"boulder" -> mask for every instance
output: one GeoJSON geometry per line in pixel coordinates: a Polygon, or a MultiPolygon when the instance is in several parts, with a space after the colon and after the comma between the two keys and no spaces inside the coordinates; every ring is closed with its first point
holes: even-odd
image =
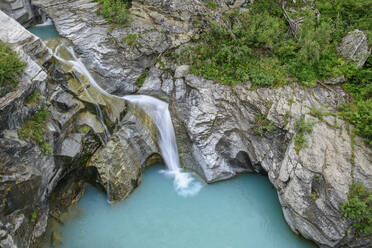
{"type": "Polygon", "coordinates": [[[341,44],[338,48],[339,51],[343,57],[350,59],[356,62],[357,64],[357,68],[362,67],[367,60],[371,52],[368,47],[368,42],[366,34],[362,31],[361,31],[357,29],[352,31],[351,31],[342,39],[342,43],[341,44]]]}
{"type": "Polygon", "coordinates": [[[115,133],[111,137],[105,146],[99,149],[89,161],[88,166],[92,166],[97,169],[99,176],[99,183],[103,185],[110,201],[116,201],[124,199],[140,184],[142,172],[150,164],[146,162],[150,158],[159,153],[159,149],[157,145],[157,131],[150,118],[138,108],[132,108],[125,116],[121,123],[121,128],[115,133]]]}

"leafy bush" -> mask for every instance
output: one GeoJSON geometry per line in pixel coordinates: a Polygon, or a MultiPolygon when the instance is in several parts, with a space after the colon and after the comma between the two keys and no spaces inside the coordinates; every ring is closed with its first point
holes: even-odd
{"type": "Polygon", "coordinates": [[[21,61],[17,54],[13,51],[4,43],[0,42],[0,97],[1,97],[14,90],[19,82],[18,75],[23,71],[26,66],[25,62],[21,61]]]}
{"type": "Polygon", "coordinates": [[[364,234],[372,234],[372,193],[366,189],[363,183],[359,182],[351,185],[349,195],[349,199],[341,205],[341,209],[345,217],[350,218],[353,222],[353,227],[357,235],[364,234]]]}
{"type": "Polygon", "coordinates": [[[98,11],[98,14],[103,16],[107,21],[114,24],[125,25],[129,24],[131,22],[131,18],[129,10],[129,8],[131,5],[131,1],[127,0],[97,0],[97,1],[100,5],[100,7],[98,11]]]}
{"type": "Polygon", "coordinates": [[[18,135],[20,139],[26,140],[32,143],[39,145],[40,148],[43,154],[46,155],[50,154],[52,151],[51,145],[46,141],[44,137],[44,133],[46,132],[46,125],[48,121],[49,117],[49,113],[47,107],[43,106],[40,110],[35,113],[30,119],[24,122],[20,129],[17,130],[18,135]]]}

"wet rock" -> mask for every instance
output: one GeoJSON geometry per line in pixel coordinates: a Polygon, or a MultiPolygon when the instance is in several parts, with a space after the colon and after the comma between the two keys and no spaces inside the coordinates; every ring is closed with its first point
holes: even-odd
{"type": "Polygon", "coordinates": [[[55,155],[67,157],[73,159],[77,157],[81,153],[82,149],[82,138],[84,134],[77,133],[73,133],[66,137],[62,143],[60,151],[55,155]]]}
{"type": "Polygon", "coordinates": [[[112,135],[110,139],[107,143],[104,148],[100,148],[89,161],[88,166],[92,166],[96,168],[100,177],[99,182],[106,190],[110,201],[115,201],[124,199],[140,184],[142,172],[148,164],[147,160],[155,154],[159,154],[159,150],[157,146],[157,138],[156,130],[152,123],[151,119],[139,109],[133,109],[122,119],[121,127],[116,133],[112,135]]]}

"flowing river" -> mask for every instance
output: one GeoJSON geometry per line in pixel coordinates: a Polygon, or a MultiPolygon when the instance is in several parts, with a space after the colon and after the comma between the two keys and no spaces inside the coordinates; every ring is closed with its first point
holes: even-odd
{"type": "MultiPolygon", "coordinates": [[[[168,109],[168,104],[147,96],[125,96],[124,99],[143,108],[149,115],[157,126],[160,136],[158,143],[167,168],[154,166],[146,170],[143,176],[142,184],[124,201],[113,205],[107,203],[105,195],[91,186],[87,185],[87,191],[76,207],[72,211],[80,210],[80,214],[68,220],[63,226],[59,226],[57,230],[62,234],[63,242],[59,247],[64,248],[118,248],[122,247],[135,248],[219,248],[276,247],[280,248],[315,247],[312,243],[298,237],[293,234],[284,220],[276,192],[266,177],[258,175],[246,175],[230,180],[209,185],[204,185],[202,181],[192,174],[184,171],[180,168],[174,133],[168,109]]],[[[49,39],[58,35],[54,26],[47,23],[28,30],[44,39],[49,39]]],[[[84,66],[79,71],[89,78],[93,86],[99,87],[84,66]]],[[[70,52],[75,61],[69,62],[76,67],[83,66],[72,50],[70,52]]]]}

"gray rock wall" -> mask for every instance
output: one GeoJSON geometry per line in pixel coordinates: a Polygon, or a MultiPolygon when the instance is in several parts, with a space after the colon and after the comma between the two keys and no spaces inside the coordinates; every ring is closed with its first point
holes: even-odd
{"type": "Polygon", "coordinates": [[[34,20],[35,16],[34,10],[31,4],[31,0],[0,0],[0,10],[1,10],[8,15],[23,25],[27,27],[31,25],[34,20]]]}

